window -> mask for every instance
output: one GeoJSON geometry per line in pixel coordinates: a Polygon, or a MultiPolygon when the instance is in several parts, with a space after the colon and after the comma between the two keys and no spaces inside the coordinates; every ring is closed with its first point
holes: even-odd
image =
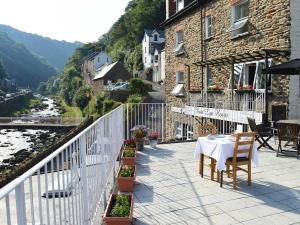
{"type": "Polygon", "coordinates": [[[107,56],[107,61],[108,63],[109,59],[107,56]]]}
{"type": "Polygon", "coordinates": [[[212,21],[212,16],[209,16],[205,17],[205,38],[207,39],[213,36],[213,33],[212,28],[213,30],[212,21]]]}
{"type": "Polygon", "coordinates": [[[184,53],[183,44],[183,31],[180,31],[176,32],[176,47],[174,53],[175,51],[176,55],[180,55],[184,53]]]}
{"type": "Polygon", "coordinates": [[[100,57],[97,57],[98,63],[100,62],[100,57]]]}
{"type": "Polygon", "coordinates": [[[147,63],[147,59],[146,56],[144,61],[146,62],[144,63],[147,63]]]}
{"type": "Polygon", "coordinates": [[[184,73],[182,72],[176,72],[176,85],[181,84],[185,83],[184,82],[184,73]]]}
{"type": "Polygon", "coordinates": [[[156,33],[154,36],[154,41],[158,41],[158,35],[156,33]]]}
{"type": "Polygon", "coordinates": [[[184,0],[177,0],[177,6],[176,4],[177,10],[177,12],[183,9],[184,7],[184,0]]]}
{"type": "Polygon", "coordinates": [[[178,122],[175,123],[176,129],[176,139],[181,139],[192,140],[193,138],[193,127],[187,124],[182,123],[178,122]]]}
{"type": "Polygon", "coordinates": [[[208,65],[207,67],[207,86],[211,86],[213,82],[212,76],[212,72],[210,67],[208,65]]]}
{"type": "Polygon", "coordinates": [[[249,4],[248,0],[242,0],[237,4],[232,7],[232,25],[230,29],[230,30],[232,33],[232,37],[234,38],[248,34],[248,24],[249,8],[249,4]]]}
{"type": "Polygon", "coordinates": [[[146,46],[145,49],[145,54],[147,51],[146,50],[146,46]]]}
{"type": "Polygon", "coordinates": [[[155,62],[158,62],[158,55],[153,56],[155,57],[155,62]]]}

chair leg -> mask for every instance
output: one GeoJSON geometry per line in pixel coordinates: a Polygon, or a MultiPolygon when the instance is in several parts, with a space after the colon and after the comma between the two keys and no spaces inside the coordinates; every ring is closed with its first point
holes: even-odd
{"type": "Polygon", "coordinates": [[[233,165],[233,188],[236,189],[237,189],[237,182],[236,177],[237,179],[237,173],[236,175],[237,172],[236,167],[237,166],[233,165]]]}
{"type": "Polygon", "coordinates": [[[248,163],[248,186],[251,186],[251,163],[248,163]]]}
{"type": "Polygon", "coordinates": [[[204,162],[204,155],[202,154],[200,155],[199,166],[199,173],[203,179],[204,162]]]}

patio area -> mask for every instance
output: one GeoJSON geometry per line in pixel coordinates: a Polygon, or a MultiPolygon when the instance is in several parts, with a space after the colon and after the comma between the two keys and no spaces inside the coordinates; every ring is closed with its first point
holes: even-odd
{"type": "Polygon", "coordinates": [[[195,142],[188,143],[165,144],[159,145],[157,149],[146,148],[143,152],[139,152],[137,164],[138,168],[137,178],[134,193],[135,199],[133,224],[139,225],[146,224],[209,224],[219,224],[223,225],[228,224],[252,224],[257,225],[262,224],[266,225],[283,224],[300,224],[300,161],[293,157],[287,157],[283,156],[277,157],[275,152],[265,149],[259,150],[259,167],[253,167],[252,176],[252,186],[247,186],[246,174],[242,172],[238,172],[238,190],[233,190],[231,180],[224,175],[224,181],[223,188],[220,188],[219,183],[210,180],[210,173],[209,168],[205,168],[203,179],[198,172],[198,160],[194,160],[194,154],[195,142]]]}

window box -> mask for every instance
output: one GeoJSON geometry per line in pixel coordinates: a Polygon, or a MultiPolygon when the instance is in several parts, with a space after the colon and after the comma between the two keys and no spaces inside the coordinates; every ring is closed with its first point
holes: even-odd
{"type": "Polygon", "coordinates": [[[224,93],[223,90],[207,90],[207,93],[214,94],[223,94],[224,93]]]}
{"type": "Polygon", "coordinates": [[[209,86],[207,90],[207,93],[209,93],[222,94],[224,89],[223,88],[218,86],[219,85],[211,85],[213,86],[209,86]]]}
{"type": "Polygon", "coordinates": [[[234,91],[237,93],[255,93],[255,89],[253,89],[253,86],[250,85],[246,86],[239,87],[234,91]]]}

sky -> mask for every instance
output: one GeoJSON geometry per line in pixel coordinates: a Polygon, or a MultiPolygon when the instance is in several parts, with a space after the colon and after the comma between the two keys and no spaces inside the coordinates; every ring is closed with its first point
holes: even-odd
{"type": "Polygon", "coordinates": [[[0,0],[0,24],[5,24],[26,32],[33,33],[59,40],[63,40],[72,42],[79,41],[84,43],[96,41],[102,34],[106,33],[124,12],[129,0],[0,0]]]}

